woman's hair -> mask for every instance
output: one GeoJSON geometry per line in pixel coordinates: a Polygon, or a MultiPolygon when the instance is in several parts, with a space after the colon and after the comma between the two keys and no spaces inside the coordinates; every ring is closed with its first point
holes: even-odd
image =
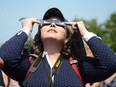
{"type": "MultiPolygon", "coordinates": [[[[41,27],[39,25],[38,30],[38,31],[34,38],[34,54],[38,55],[42,52],[44,51],[43,44],[41,38],[41,32],[40,31],[41,27]]],[[[71,27],[66,27],[68,26],[64,27],[68,29],[66,29],[67,35],[67,39],[68,39],[66,43],[64,44],[62,49],[61,52],[62,55],[68,58],[71,56],[70,47],[70,42],[72,34],[72,32],[70,28],[71,27]]]]}

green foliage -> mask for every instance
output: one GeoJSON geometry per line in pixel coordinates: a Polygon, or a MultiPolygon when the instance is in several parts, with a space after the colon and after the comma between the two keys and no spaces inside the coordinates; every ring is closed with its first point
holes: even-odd
{"type": "Polygon", "coordinates": [[[26,41],[25,45],[29,45],[29,46],[33,47],[33,38],[31,37],[26,41]]]}
{"type": "Polygon", "coordinates": [[[116,12],[112,13],[108,20],[104,23],[104,28],[107,30],[104,30],[108,33],[105,34],[107,41],[106,39],[106,43],[110,44],[111,48],[116,52],[116,12]]]}
{"type": "Polygon", "coordinates": [[[81,20],[84,21],[85,24],[89,25],[88,31],[89,29],[90,32],[94,32],[95,33],[102,38],[103,41],[110,46],[113,50],[114,51],[116,52],[116,13],[115,12],[111,14],[108,20],[107,20],[102,24],[98,24],[96,19],[88,20],[75,18],[73,21],[77,21],[81,20]]]}

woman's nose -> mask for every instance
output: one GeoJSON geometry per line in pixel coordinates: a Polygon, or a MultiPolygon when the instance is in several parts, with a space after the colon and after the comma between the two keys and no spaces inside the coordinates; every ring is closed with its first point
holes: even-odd
{"type": "Polygon", "coordinates": [[[54,23],[49,24],[53,27],[55,27],[57,25],[54,23]]]}

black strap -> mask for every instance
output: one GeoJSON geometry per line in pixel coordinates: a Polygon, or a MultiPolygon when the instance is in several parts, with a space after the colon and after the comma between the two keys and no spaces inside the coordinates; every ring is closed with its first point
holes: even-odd
{"type": "Polygon", "coordinates": [[[62,55],[59,55],[59,56],[52,69],[52,74],[55,75],[59,68],[62,62],[62,55]]]}
{"type": "Polygon", "coordinates": [[[30,72],[33,72],[38,68],[41,63],[42,57],[42,53],[40,53],[40,54],[33,64],[32,64],[30,68],[30,72]]]}
{"type": "Polygon", "coordinates": [[[42,53],[40,53],[40,54],[36,59],[27,72],[24,80],[22,83],[19,83],[21,87],[24,87],[29,78],[26,77],[30,76],[28,75],[33,73],[31,72],[35,72],[41,63],[42,57],[42,53]]]}
{"type": "Polygon", "coordinates": [[[43,63],[47,74],[49,83],[48,82],[48,87],[54,87],[53,84],[52,80],[52,76],[55,75],[59,68],[61,64],[62,60],[62,55],[60,55],[54,65],[51,71],[46,64],[44,59],[43,58],[43,63]]]}
{"type": "Polygon", "coordinates": [[[48,87],[53,87],[52,78],[52,72],[49,68],[48,70],[48,67],[43,59],[42,61],[44,65],[45,69],[48,79],[48,87]]]}

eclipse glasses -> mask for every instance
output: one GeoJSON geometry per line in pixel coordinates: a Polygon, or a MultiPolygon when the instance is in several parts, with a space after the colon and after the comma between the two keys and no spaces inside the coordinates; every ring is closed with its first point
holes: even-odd
{"type": "MultiPolygon", "coordinates": [[[[64,22],[57,19],[49,19],[47,20],[39,19],[37,20],[41,22],[40,26],[42,27],[46,25],[49,25],[53,23],[58,26],[63,27],[67,26],[71,26],[72,25],[65,21],[64,22]]],[[[21,21],[27,18],[20,18],[19,21],[21,21]]],[[[86,28],[90,28],[89,27],[86,23],[85,26],[86,28]]]]}
{"type": "MultiPolygon", "coordinates": [[[[70,25],[71,27],[71,25],[66,23],[66,21],[63,21],[65,22],[55,19],[49,19],[47,20],[39,19],[37,20],[41,22],[41,26],[43,27],[43,26],[52,24],[53,23],[57,25],[58,26],[65,27],[66,25],[70,25]]],[[[19,21],[21,21],[27,18],[20,18],[19,21]]]]}
{"type": "Polygon", "coordinates": [[[61,20],[54,19],[42,20],[44,19],[39,19],[39,20],[41,23],[42,28],[43,26],[52,24],[52,23],[58,26],[65,27],[66,25],[70,25],[65,22],[59,21],[61,20]]]}

